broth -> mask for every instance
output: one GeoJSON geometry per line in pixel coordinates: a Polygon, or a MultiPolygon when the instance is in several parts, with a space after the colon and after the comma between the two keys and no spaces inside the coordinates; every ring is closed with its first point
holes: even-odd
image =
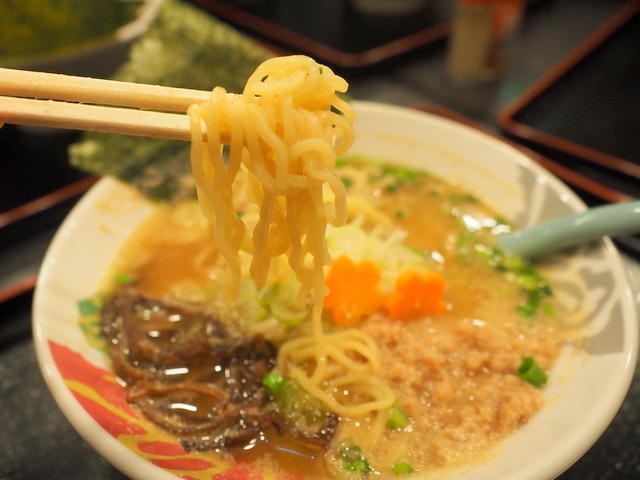
{"type": "MultiPolygon", "coordinates": [[[[376,341],[384,379],[396,395],[396,404],[408,415],[408,423],[399,428],[385,428],[381,433],[372,418],[340,418],[328,445],[302,438],[264,424],[246,439],[230,448],[216,447],[235,462],[250,463],[275,473],[302,474],[312,479],[354,476],[346,466],[344,446],[356,446],[364,452],[367,472],[377,473],[378,478],[395,478],[394,467],[406,464],[415,472],[432,472],[473,462],[530,419],[544,405],[542,391],[515,374],[525,357],[533,357],[543,371],[550,370],[565,338],[554,315],[549,289],[530,266],[511,268],[516,260],[503,257],[493,246],[495,234],[508,230],[508,225],[472,195],[427,174],[354,158],[340,161],[339,172],[356,207],[352,213],[353,225],[365,232],[364,237],[374,237],[379,220],[390,232],[400,229],[406,232],[402,247],[418,253],[430,269],[439,272],[447,283],[445,312],[405,321],[393,321],[383,312],[373,313],[356,326],[376,341]]],[[[240,336],[256,334],[247,330],[242,318],[250,310],[213,292],[224,279],[209,229],[194,203],[160,208],[126,244],[110,274],[125,273],[134,278],[133,287],[143,295],[160,300],[186,302],[213,314],[240,336]]],[[[305,324],[260,331],[276,348],[285,340],[305,332],[305,324]]],[[[198,378],[206,383],[207,356],[202,356],[197,364],[198,378]]],[[[194,406],[197,413],[216,410],[216,406],[206,402],[194,406]]],[[[115,287],[108,280],[105,289],[112,292],[115,287]]]]}

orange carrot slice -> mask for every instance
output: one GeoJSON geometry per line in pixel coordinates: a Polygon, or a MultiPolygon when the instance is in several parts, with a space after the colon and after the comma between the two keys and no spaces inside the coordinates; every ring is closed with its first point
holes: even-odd
{"type": "Polygon", "coordinates": [[[422,273],[410,270],[400,275],[396,280],[395,290],[386,300],[385,307],[390,318],[398,320],[407,320],[424,315],[431,315],[445,312],[445,305],[443,301],[443,295],[446,288],[446,284],[441,274],[436,272],[422,273]]]}
{"type": "Polygon", "coordinates": [[[365,317],[369,316],[381,309],[384,302],[384,297],[378,289],[378,283],[381,277],[380,269],[372,261],[364,261],[356,264],[346,256],[341,256],[333,261],[325,281],[330,293],[325,298],[325,307],[331,311],[334,323],[340,326],[353,326],[365,317]]]}

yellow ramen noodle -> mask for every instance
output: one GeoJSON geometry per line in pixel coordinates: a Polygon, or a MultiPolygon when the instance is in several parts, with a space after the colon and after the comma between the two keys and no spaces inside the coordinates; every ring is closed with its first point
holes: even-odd
{"type": "Polygon", "coordinates": [[[229,94],[223,88],[215,88],[208,103],[192,106],[189,111],[192,128],[191,162],[201,208],[212,225],[216,244],[228,267],[230,294],[237,294],[242,273],[238,257],[241,249],[253,256],[249,272],[259,287],[265,284],[274,257],[285,255],[302,286],[300,295],[308,298],[312,308],[312,334],[286,342],[279,351],[278,368],[284,375],[297,381],[307,392],[320,400],[336,414],[353,418],[377,412],[379,431],[395,396],[380,377],[380,362],[375,344],[369,336],[360,330],[345,330],[334,333],[324,333],[322,325],[322,304],[325,293],[324,268],[330,261],[325,239],[327,223],[338,226],[345,223],[348,214],[344,185],[335,172],[336,157],[345,153],[352,143],[354,114],[351,106],[335,94],[346,91],[348,83],[329,69],[304,56],[272,58],[260,65],[249,79],[242,95],[229,94]],[[234,200],[239,185],[248,190],[242,194],[257,206],[259,215],[256,225],[247,225],[237,215],[234,200]],[[346,389],[353,393],[348,398],[337,394],[346,389]],[[223,153],[223,142],[229,146],[227,159],[223,153]]]}

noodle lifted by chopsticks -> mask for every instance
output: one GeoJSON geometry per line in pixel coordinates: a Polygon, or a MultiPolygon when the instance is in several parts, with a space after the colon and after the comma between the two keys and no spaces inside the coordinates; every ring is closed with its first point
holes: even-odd
{"type": "Polygon", "coordinates": [[[346,152],[352,143],[354,113],[351,106],[335,94],[347,90],[347,83],[329,69],[304,56],[272,58],[261,64],[249,79],[242,95],[230,94],[220,87],[214,88],[209,102],[189,108],[192,133],[191,163],[199,200],[204,213],[212,224],[216,243],[229,268],[231,294],[237,294],[242,273],[238,257],[241,249],[253,255],[249,273],[260,287],[265,284],[273,258],[286,253],[291,267],[302,284],[301,295],[309,296],[313,304],[313,334],[284,343],[279,353],[278,366],[282,373],[297,381],[306,391],[320,399],[336,414],[352,417],[384,412],[394,401],[394,395],[379,377],[380,364],[375,343],[360,330],[348,330],[327,334],[322,330],[322,304],[325,293],[324,268],[330,262],[325,239],[327,222],[339,227],[345,223],[348,215],[344,186],[335,172],[335,159],[346,152]],[[259,220],[251,230],[237,215],[234,206],[234,183],[239,173],[246,175],[247,195],[259,208],[259,220]],[[225,132],[230,139],[228,160],[224,158],[220,132],[225,132]],[[330,190],[333,202],[325,202],[325,187],[330,190]],[[207,141],[203,141],[202,122],[207,126],[207,141]],[[341,395],[346,390],[352,392],[350,396],[341,395]]]}

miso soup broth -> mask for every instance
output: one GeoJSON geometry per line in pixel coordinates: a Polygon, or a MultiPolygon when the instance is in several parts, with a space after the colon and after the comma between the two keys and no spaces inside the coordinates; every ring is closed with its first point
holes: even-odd
{"type": "MultiPolygon", "coordinates": [[[[225,286],[227,272],[213,233],[195,201],[159,207],[126,244],[105,279],[102,323],[115,373],[127,384],[129,401],[151,422],[172,433],[187,451],[215,453],[233,463],[249,464],[275,475],[298,474],[309,479],[334,478],[387,478],[438,471],[475,462],[534,416],[544,403],[542,393],[548,374],[568,336],[559,323],[551,287],[529,261],[502,253],[495,245],[495,236],[510,229],[508,222],[473,195],[429,174],[371,159],[351,157],[338,160],[338,173],[347,191],[350,216],[345,227],[328,227],[326,234],[331,261],[326,269],[327,294],[322,319],[328,335],[351,328],[369,350],[360,350],[360,343],[340,359],[358,375],[366,360],[373,365],[377,382],[394,395],[392,404],[362,415],[345,416],[339,413],[294,378],[282,375],[280,349],[288,340],[300,338],[311,330],[309,303],[296,294],[299,285],[286,261],[276,262],[265,285],[259,287],[246,274],[237,297],[230,296],[225,286]]],[[[329,384],[337,399],[375,402],[370,392],[329,384]]],[[[240,197],[236,203],[237,215],[250,222],[259,215],[240,197]]],[[[249,270],[248,254],[242,270],[249,270]]]]}

